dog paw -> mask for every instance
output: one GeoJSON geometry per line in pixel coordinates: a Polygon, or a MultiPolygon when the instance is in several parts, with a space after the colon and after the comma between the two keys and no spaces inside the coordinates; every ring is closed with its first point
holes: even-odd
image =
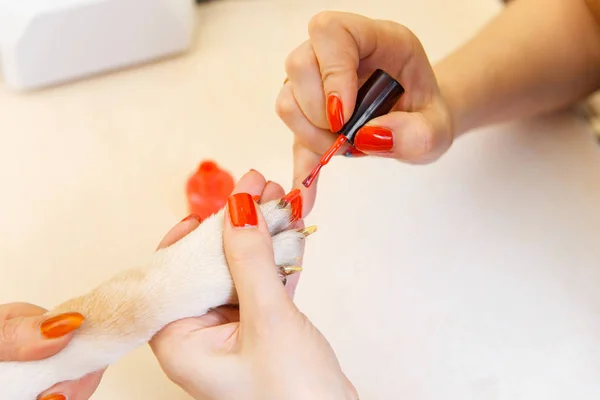
{"type": "MultiPolygon", "coordinates": [[[[163,303],[176,305],[169,308],[168,317],[172,316],[171,310],[187,312],[188,308],[195,307],[196,315],[207,307],[212,308],[225,304],[237,304],[237,295],[227,262],[223,246],[223,224],[227,214],[224,209],[205,220],[193,231],[172,245],[157,252],[151,263],[151,273],[155,294],[159,295],[163,303]],[[185,303],[189,307],[180,307],[185,303]]],[[[273,254],[276,268],[282,282],[286,283],[286,277],[301,270],[300,264],[304,250],[305,238],[315,231],[316,227],[298,228],[297,222],[301,216],[302,202],[300,192],[296,190],[278,200],[271,201],[258,205],[272,239],[273,254]]]]}
{"type": "Polygon", "coordinates": [[[299,192],[295,191],[289,195],[278,201],[273,201],[260,205],[260,208],[270,233],[271,233],[274,253],[274,259],[277,266],[278,273],[283,283],[286,284],[286,277],[303,269],[299,266],[304,248],[304,239],[316,231],[317,227],[313,226],[299,229],[295,227],[295,223],[300,217],[302,204],[299,192]]]}

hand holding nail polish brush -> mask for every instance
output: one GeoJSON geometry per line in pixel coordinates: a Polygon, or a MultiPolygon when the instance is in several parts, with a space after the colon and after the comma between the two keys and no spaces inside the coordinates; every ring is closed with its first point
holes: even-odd
{"type": "Polygon", "coordinates": [[[347,142],[353,146],[355,137],[358,131],[371,120],[378,117],[389,113],[393,108],[405,91],[401,84],[390,75],[381,69],[377,69],[358,90],[356,102],[352,116],[339,132],[339,136],[332,146],[322,157],[319,163],[302,183],[307,189],[315,179],[324,165],[326,165],[343,144],[347,142]]]}

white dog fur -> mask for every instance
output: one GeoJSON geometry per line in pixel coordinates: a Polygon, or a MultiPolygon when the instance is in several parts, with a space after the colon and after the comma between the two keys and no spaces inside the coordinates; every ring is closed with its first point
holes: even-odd
{"type": "MultiPolygon", "coordinates": [[[[40,393],[60,382],[77,379],[89,373],[105,368],[135,348],[148,342],[154,334],[171,322],[184,318],[203,315],[210,309],[221,305],[238,303],[235,289],[223,251],[222,234],[224,210],[202,222],[199,227],[171,246],[157,251],[147,267],[127,270],[102,284],[88,294],[69,300],[48,312],[48,316],[69,312],[80,312],[86,319],[66,348],[55,355],[43,360],[27,362],[0,362],[0,386],[3,400],[35,400],[40,393]]],[[[273,200],[260,206],[273,240],[275,262],[279,268],[296,265],[302,253],[305,233],[291,228],[293,223],[289,204],[273,200]]]]}

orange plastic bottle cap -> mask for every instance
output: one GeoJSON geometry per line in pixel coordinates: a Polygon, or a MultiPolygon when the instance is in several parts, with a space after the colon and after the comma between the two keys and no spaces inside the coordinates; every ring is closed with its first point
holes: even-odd
{"type": "Polygon", "coordinates": [[[211,160],[206,160],[201,162],[193,175],[191,175],[187,182],[186,191],[190,213],[198,215],[202,220],[217,212],[223,208],[227,202],[228,198],[232,192],[235,184],[234,179],[228,171],[221,169],[217,163],[211,160]]]}

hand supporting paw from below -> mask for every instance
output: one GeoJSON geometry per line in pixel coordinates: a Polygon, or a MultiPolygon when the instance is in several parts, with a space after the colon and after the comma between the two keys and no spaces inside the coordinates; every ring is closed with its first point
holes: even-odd
{"type": "MultiPolygon", "coordinates": [[[[224,220],[223,242],[225,254],[238,295],[239,307],[220,307],[198,318],[188,318],[172,323],[159,332],[150,343],[163,369],[170,378],[196,399],[305,399],[309,398],[330,399],[358,399],[355,390],[343,373],[333,350],[327,341],[308,319],[297,309],[292,300],[299,274],[290,275],[285,288],[281,283],[274,258],[273,242],[263,215],[250,198],[260,196],[260,203],[283,197],[284,191],[279,185],[265,182],[263,177],[256,172],[250,172],[240,180],[229,201],[224,220]]],[[[192,219],[184,221],[167,234],[160,246],[167,246],[175,242],[199,225],[192,219]]]]}
{"type": "MultiPolygon", "coordinates": [[[[43,316],[48,311],[43,308],[27,303],[13,303],[0,306],[0,362],[7,361],[29,361],[45,359],[61,351],[70,341],[74,333],[84,321],[84,317],[76,313],[68,313],[52,317],[43,316]]],[[[60,383],[45,391],[37,398],[41,400],[88,400],[97,388],[101,380],[104,371],[99,371],[74,381],[60,383]]]]}

